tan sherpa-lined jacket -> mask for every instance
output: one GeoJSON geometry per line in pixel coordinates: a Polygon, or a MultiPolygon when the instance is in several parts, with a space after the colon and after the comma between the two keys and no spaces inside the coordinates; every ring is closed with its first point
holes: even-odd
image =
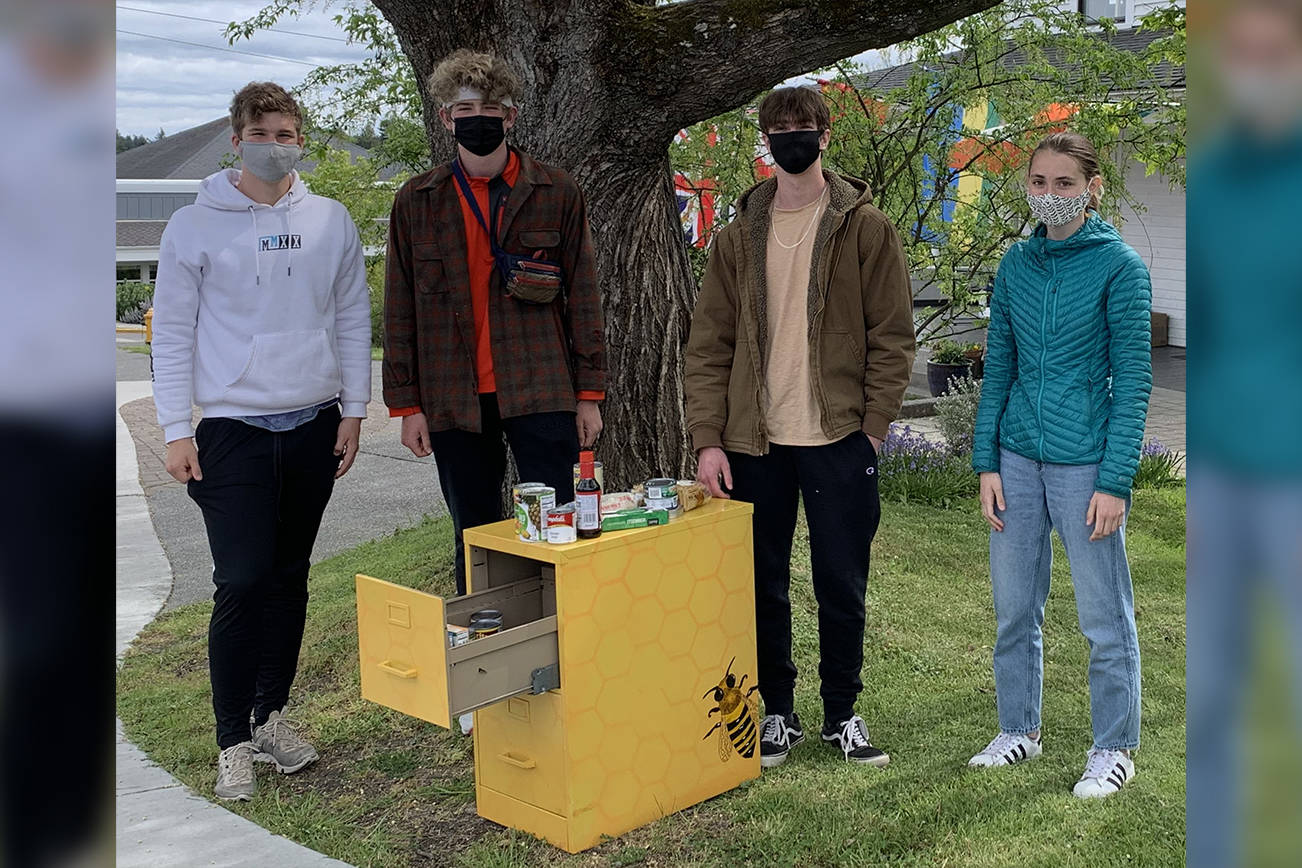
{"type": "MultiPolygon", "coordinates": [[[[886,216],[874,206],[868,185],[860,180],[823,171],[830,189],[828,206],[816,235],[808,292],[809,342],[811,379],[824,435],[835,441],[857,430],[884,439],[903,402],[916,347],[909,274],[899,234],[886,216]]],[[[767,454],[769,443],[763,411],[765,358],[768,350],[765,263],[777,179],[768,179],[749,189],[738,201],[738,217],[721,231],[713,246],[694,313],[686,354],[685,386],[687,421],[695,450],[715,446],[751,455],[767,454]]]]}

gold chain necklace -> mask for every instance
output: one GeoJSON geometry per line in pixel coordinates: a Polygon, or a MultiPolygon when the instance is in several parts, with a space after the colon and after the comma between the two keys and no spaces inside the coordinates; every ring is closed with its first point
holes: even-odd
{"type": "Polygon", "coordinates": [[[777,234],[775,221],[771,221],[771,232],[774,240],[782,249],[791,250],[799,248],[804,242],[813,228],[817,223],[824,209],[824,198],[826,195],[826,191],[819,196],[818,205],[812,218],[799,239],[793,244],[788,245],[781,240],[777,234]]]}

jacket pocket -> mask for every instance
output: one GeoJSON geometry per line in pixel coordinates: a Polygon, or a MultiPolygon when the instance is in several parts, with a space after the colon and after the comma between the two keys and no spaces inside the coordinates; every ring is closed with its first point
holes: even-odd
{"type": "Polygon", "coordinates": [[[450,290],[443,274],[443,252],[438,242],[418,242],[413,244],[413,280],[421,293],[446,293],[450,290]]]}
{"type": "Polygon", "coordinates": [[[849,332],[841,330],[823,330],[819,336],[819,348],[818,369],[811,372],[821,383],[831,425],[838,427],[852,420],[862,421],[865,384],[865,364],[862,353],[849,332]]]}
{"type": "Polygon", "coordinates": [[[519,236],[521,245],[530,254],[538,250],[546,250],[559,247],[561,240],[561,235],[558,229],[536,229],[534,230],[521,230],[519,236]]]}
{"type": "Polygon", "coordinates": [[[312,405],[336,396],[341,388],[340,364],[332,340],[325,328],[311,330],[261,334],[254,336],[247,361],[240,375],[228,385],[221,399],[222,403],[269,412],[283,411],[312,405]]]}

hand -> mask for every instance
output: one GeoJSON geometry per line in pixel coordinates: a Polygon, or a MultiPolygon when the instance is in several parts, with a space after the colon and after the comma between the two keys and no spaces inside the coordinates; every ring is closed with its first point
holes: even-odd
{"type": "Polygon", "coordinates": [[[166,445],[165,468],[170,475],[179,482],[186,483],[192,479],[198,481],[202,481],[202,474],[198,459],[196,446],[192,437],[176,439],[166,445]]]}
{"type": "Polygon", "coordinates": [[[884,441],[870,434],[866,434],[874,448],[875,453],[880,454],[884,441]]]}
{"type": "Polygon", "coordinates": [[[1002,487],[1001,478],[999,472],[983,472],[979,474],[980,484],[980,500],[983,516],[992,529],[997,532],[1001,532],[1004,528],[1004,522],[996,513],[996,509],[1003,511],[1006,507],[1002,487]]]}
{"type": "Polygon", "coordinates": [[[401,431],[401,443],[405,446],[417,457],[426,457],[432,454],[427,420],[424,414],[420,412],[403,417],[401,431]]]}
{"type": "Polygon", "coordinates": [[[1089,540],[1096,541],[1103,539],[1117,531],[1121,527],[1125,514],[1125,500],[1107,493],[1095,492],[1092,497],[1087,512],[1086,525],[1094,528],[1089,540]]]}
{"type": "Polygon", "coordinates": [[[698,469],[696,479],[709,490],[712,496],[717,498],[730,499],[730,495],[725,492],[719,481],[722,476],[723,484],[731,491],[733,484],[729,463],[726,455],[722,449],[717,447],[707,447],[699,451],[698,460],[698,469]]]}
{"type": "Polygon", "coordinates": [[[576,421],[580,446],[587,449],[595,444],[597,438],[603,428],[603,423],[598,402],[585,400],[577,402],[576,421]]]}
{"type": "Polygon", "coordinates": [[[362,419],[354,417],[340,419],[336,443],[334,449],[334,454],[341,457],[340,465],[335,475],[336,480],[346,474],[353,464],[359,449],[359,442],[362,419]]]}

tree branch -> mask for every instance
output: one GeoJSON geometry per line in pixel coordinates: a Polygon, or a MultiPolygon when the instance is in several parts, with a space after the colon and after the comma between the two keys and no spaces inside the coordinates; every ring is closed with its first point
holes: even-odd
{"type": "Polygon", "coordinates": [[[661,108],[662,135],[711,117],[750,100],[754,95],[785,80],[871,48],[886,47],[936,29],[998,4],[998,0],[960,0],[922,3],[905,0],[688,0],[652,8],[629,4],[623,13],[627,20],[612,33],[620,44],[612,47],[611,72],[661,108]]]}

